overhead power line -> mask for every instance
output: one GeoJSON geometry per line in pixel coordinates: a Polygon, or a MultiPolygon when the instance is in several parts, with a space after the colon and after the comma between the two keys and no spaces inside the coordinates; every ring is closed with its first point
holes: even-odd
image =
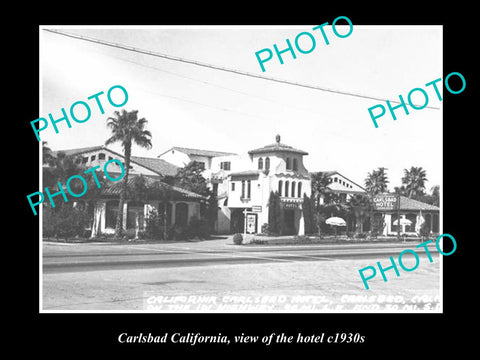
{"type": "MultiPolygon", "coordinates": [[[[359,94],[331,89],[309,84],[290,81],[288,80],[275,78],[230,68],[222,67],[215,65],[178,57],[148,50],[133,47],[125,45],[92,38],[56,30],[57,29],[42,29],[45,31],[64,36],[93,43],[120,49],[128,51],[175,61],[203,67],[244,76],[285,84],[333,93],[343,95],[379,101],[387,101],[400,104],[401,102],[397,100],[390,100],[377,97],[359,94]]],[[[426,106],[425,108],[440,110],[437,107],[426,106]]]]}

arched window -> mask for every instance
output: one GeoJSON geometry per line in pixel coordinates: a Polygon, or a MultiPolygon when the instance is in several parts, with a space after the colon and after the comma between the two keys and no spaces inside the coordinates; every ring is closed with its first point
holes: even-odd
{"type": "Polygon", "coordinates": [[[295,197],[295,186],[296,184],[294,180],[291,185],[291,197],[295,197]]]}
{"type": "Polygon", "coordinates": [[[302,197],[302,184],[300,181],[298,184],[298,196],[299,198],[302,197]]]}
{"type": "Polygon", "coordinates": [[[289,170],[291,169],[291,160],[288,156],[286,159],[286,169],[289,170]]]}
{"type": "Polygon", "coordinates": [[[285,184],[285,192],[284,194],[286,194],[283,196],[288,197],[289,195],[289,181],[286,181],[285,184]]]}
{"type": "Polygon", "coordinates": [[[298,171],[298,162],[297,158],[293,158],[293,169],[294,171],[298,171]]]}
{"type": "Polygon", "coordinates": [[[283,183],[282,180],[279,180],[278,185],[278,192],[281,197],[282,194],[282,187],[283,183]]]}
{"type": "Polygon", "coordinates": [[[264,159],[260,158],[258,160],[258,169],[261,170],[263,169],[263,160],[264,159]]]}
{"type": "Polygon", "coordinates": [[[266,170],[268,171],[270,167],[270,160],[268,156],[265,160],[265,170],[266,170]]]}

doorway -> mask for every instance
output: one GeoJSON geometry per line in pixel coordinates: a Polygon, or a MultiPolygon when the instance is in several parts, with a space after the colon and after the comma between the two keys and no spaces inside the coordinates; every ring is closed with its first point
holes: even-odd
{"type": "Polygon", "coordinates": [[[285,209],[283,210],[284,226],[284,234],[287,235],[294,235],[296,234],[295,221],[295,210],[289,209],[285,209]]]}

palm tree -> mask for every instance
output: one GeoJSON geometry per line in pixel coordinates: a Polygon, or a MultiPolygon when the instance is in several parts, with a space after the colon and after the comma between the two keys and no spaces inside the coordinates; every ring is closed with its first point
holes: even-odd
{"type": "Polygon", "coordinates": [[[389,181],[385,172],[386,168],[380,166],[377,170],[373,170],[370,174],[369,172],[365,181],[365,185],[367,192],[371,195],[375,195],[381,193],[387,192],[387,185],[389,181]]]}
{"type": "Polygon", "coordinates": [[[411,166],[410,170],[404,169],[404,176],[402,179],[402,184],[405,185],[406,194],[409,198],[413,198],[415,199],[423,195],[424,195],[425,186],[425,182],[427,181],[426,175],[426,171],[421,167],[415,167],[411,166]]]}
{"type": "Polygon", "coordinates": [[[311,173],[311,189],[312,193],[311,197],[314,202],[314,206],[320,205],[320,199],[325,196],[328,192],[328,186],[330,182],[330,176],[325,172],[317,172],[315,173],[311,173]]]}
{"type": "Polygon", "coordinates": [[[317,172],[315,173],[311,173],[311,198],[313,202],[312,206],[313,210],[313,216],[318,232],[318,236],[321,237],[321,225],[326,219],[324,212],[325,206],[319,202],[321,198],[325,199],[329,193],[329,189],[328,186],[330,182],[330,178],[327,172],[317,172]]]}
{"type": "Polygon", "coordinates": [[[123,148],[125,163],[125,173],[122,182],[122,187],[120,195],[119,206],[115,230],[115,238],[119,238],[122,231],[123,208],[128,188],[127,186],[129,174],[131,155],[131,148],[133,143],[134,143],[141,147],[148,149],[152,147],[150,131],[144,129],[148,121],[144,118],[138,119],[138,110],[134,110],[129,112],[123,109],[121,112],[117,111],[114,112],[114,117],[109,117],[107,120],[107,126],[111,131],[111,137],[106,140],[105,145],[114,144],[112,143],[120,142],[123,148]]]}

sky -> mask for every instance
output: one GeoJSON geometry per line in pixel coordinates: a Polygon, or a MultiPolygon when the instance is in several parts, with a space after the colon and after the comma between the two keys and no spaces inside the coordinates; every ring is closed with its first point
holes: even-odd
{"type": "MultiPolygon", "coordinates": [[[[105,120],[119,109],[108,103],[105,95],[100,98],[106,114],[101,114],[94,100],[86,100],[90,96],[108,90],[115,85],[122,85],[128,92],[128,101],[122,109],[139,111],[138,115],[147,119],[153,146],[150,150],[133,146],[133,155],[155,157],[174,146],[242,153],[275,142],[275,135],[280,134],[282,143],[307,151],[303,162],[309,171],[335,170],[362,186],[368,173],[379,167],[385,167],[390,181],[389,190],[400,185],[404,169],[419,165],[426,170],[428,180],[426,188],[442,183],[442,103],[426,83],[442,77],[442,26],[354,26],[350,36],[343,38],[335,37],[330,26],[324,28],[330,45],[324,43],[318,30],[311,29],[319,24],[290,26],[176,26],[154,27],[61,26],[40,28],[40,102],[39,117],[60,119],[62,107],[68,113],[72,103],[85,100],[91,107],[91,118],[83,123],[72,122],[71,129],[63,122],[58,123],[59,134],[55,133],[51,124],[39,136],[54,150],[102,145],[109,136],[105,120]],[[405,99],[412,88],[423,88],[429,96],[429,106],[439,109],[409,110],[409,116],[401,109],[396,110],[397,120],[393,121],[389,113],[378,120],[379,127],[375,129],[367,108],[380,104],[386,107],[386,102],[268,81],[123,50],[59,35],[42,29],[52,29],[218,66],[338,91],[398,101],[400,93],[405,99]],[[316,48],[306,55],[296,51],[297,59],[285,52],[283,65],[274,57],[264,64],[266,71],[262,72],[255,55],[257,51],[277,45],[279,49],[285,48],[287,38],[293,43],[299,32],[308,32],[316,38],[316,48]]],[[[340,34],[348,33],[348,26],[336,26],[340,34]]],[[[109,145],[112,150],[121,151],[120,145],[109,145]]],[[[423,98],[413,97],[414,101],[422,102],[423,98]]],[[[306,48],[310,45],[306,42],[300,44],[306,48]]],[[[83,114],[78,106],[78,118],[83,114]]]]}

